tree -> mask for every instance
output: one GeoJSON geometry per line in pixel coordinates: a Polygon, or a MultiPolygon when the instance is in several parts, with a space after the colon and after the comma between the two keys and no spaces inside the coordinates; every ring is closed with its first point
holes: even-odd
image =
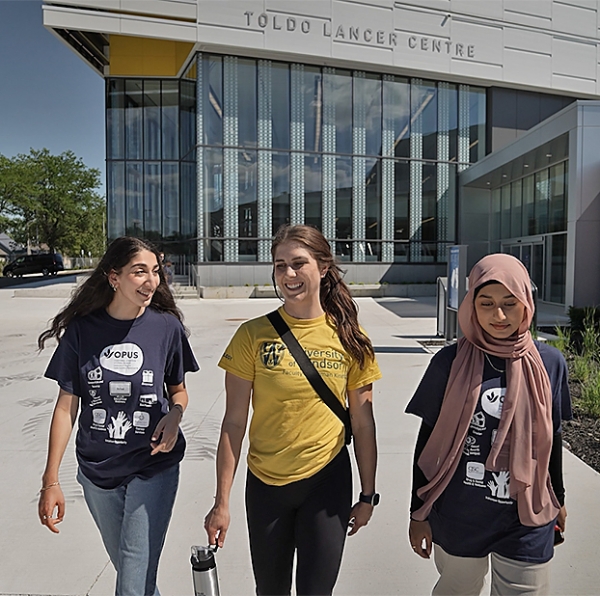
{"type": "Polygon", "coordinates": [[[89,168],[71,150],[58,155],[52,155],[47,149],[33,150],[27,155],[22,154],[10,159],[0,156],[0,215],[8,220],[9,228],[17,241],[47,245],[51,251],[58,251],[73,255],[90,252],[95,255],[101,254],[104,248],[104,231],[105,201],[97,192],[100,182],[100,171],[89,168]],[[4,212],[1,207],[6,204],[4,212]]]}

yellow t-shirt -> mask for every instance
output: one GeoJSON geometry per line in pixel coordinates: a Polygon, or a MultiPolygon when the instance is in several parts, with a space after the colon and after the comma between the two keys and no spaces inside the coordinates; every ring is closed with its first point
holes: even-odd
{"type": "MultiPolygon", "coordinates": [[[[340,451],[344,445],[344,427],[340,420],[323,401],[312,387],[265,315],[242,324],[235,334],[220,361],[219,366],[234,375],[253,382],[252,404],[253,412],[249,433],[250,446],[248,457],[248,466],[252,473],[267,484],[279,486],[310,477],[326,466],[340,451]]],[[[382,377],[376,360],[369,361],[361,371],[358,362],[343,348],[335,328],[326,319],[326,315],[311,320],[301,320],[290,317],[281,306],[279,311],[317,370],[342,404],[346,407],[346,392],[367,385],[382,377]]]]}

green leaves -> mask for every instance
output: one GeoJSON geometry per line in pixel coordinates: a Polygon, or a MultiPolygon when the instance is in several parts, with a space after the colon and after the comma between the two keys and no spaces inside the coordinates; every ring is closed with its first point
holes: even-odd
{"type": "Polygon", "coordinates": [[[100,182],[100,171],[87,167],[71,150],[55,156],[46,149],[33,150],[27,155],[20,154],[11,159],[0,155],[0,231],[6,229],[18,241],[37,245],[46,244],[51,251],[56,251],[75,256],[90,252],[96,257],[104,251],[105,200],[97,192],[100,182]]]}

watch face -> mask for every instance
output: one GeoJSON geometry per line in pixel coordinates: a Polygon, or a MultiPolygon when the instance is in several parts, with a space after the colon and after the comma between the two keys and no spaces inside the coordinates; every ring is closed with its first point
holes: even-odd
{"type": "Polygon", "coordinates": [[[379,504],[380,500],[380,495],[377,493],[375,493],[372,498],[372,505],[375,506],[379,504]]]}

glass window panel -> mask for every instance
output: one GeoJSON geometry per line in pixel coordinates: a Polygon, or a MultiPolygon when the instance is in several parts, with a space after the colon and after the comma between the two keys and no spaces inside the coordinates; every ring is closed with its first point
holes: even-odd
{"type": "Polygon", "coordinates": [[[238,142],[240,146],[249,147],[256,147],[257,141],[257,68],[255,60],[245,59],[238,59],[237,73],[238,79],[238,142]]]}
{"type": "Polygon", "coordinates": [[[143,97],[141,80],[135,80],[129,79],[125,81],[125,101],[126,147],[126,157],[129,159],[142,159],[142,140],[143,136],[142,129],[143,116],[142,111],[143,97]]]}
{"type": "Polygon", "coordinates": [[[336,254],[342,260],[347,261],[351,260],[352,250],[352,189],[353,185],[352,174],[352,158],[348,157],[341,157],[336,159],[336,237],[338,241],[336,244],[336,254]]]}
{"type": "Polygon", "coordinates": [[[550,194],[549,232],[558,232],[566,230],[567,221],[566,214],[565,169],[565,163],[562,163],[550,168],[550,194]]]}
{"type": "Polygon", "coordinates": [[[499,188],[492,190],[491,205],[491,240],[497,240],[501,238],[501,228],[500,230],[501,222],[501,190],[499,188]]]}
{"type": "Polygon", "coordinates": [[[144,83],[144,99],[143,109],[144,127],[144,159],[150,159],[157,160],[161,159],[161,124],[160,101],[161,103],[160,81],[156,80],[146,80],[144,83]]]}
{"type": "Polygon", "coordinates": [[[322,90],[322,81],[320,68],[304,66],[304,132],[305,150],[310,151],[322,151],[322,105],[323,101],[322,90]]]}
{"type": "Polygon", "coordinates": [[[522,195],[523,223],[522,233],[526,236],[535,234],[535,215],[534,192],[534,176],[530,175],[523,179],[522,195]]]}
{"type": "Polygon", "coordinates": [[[208,56],[203,59],[204,73],[203,79],[204,85],[204,95],[203,102],[204,120],[203,125],[204,139],[204,143],[219,145],[223,143],[223,62],[221,57],[217,56],[208,56]]]}
{"type": "Polygon", "coordinates": [[[365,183],[366,187],[366,215],[365,238],[373,242],[366,241],[365,249],[365,256],[367,261],[381,260],[381,184],[382,166],[381,159],[366,159],[366,179],[365,183]]]}
{"type": "Polygon", "coordinates": [[[180,140],[181,144],[180,155],[184,159],[195,161],[195,155],[192,151],[196,144],[196,87],[195,82],[185,81],[181,81],[180,106],[180,121],[181,131],[180,140]]]}
{"type": "Polygon", "coordinates": [[[168,160],[179,159],[179,81],[168,81],[162,80],[162,153],[163,159],[168,160]]]}
{"type": "MultiPolygon", "coordinates": [[[[352,153],[352,78],[350,72],[336,69],[335,74],[329,74],[325,73],[323,76],[332,78],[331,92],[333,96],[333,103],[335,107],[336,150],[339,153],[352,153]]],[[[328,87],[324,85],[326,91],[328,87]]]]}
{"type": "Polygon", "coordinates": [[[272,147],[279,149],[290,149],[290,74],[288,65],[281,63],[272,63],[271,72],[272,98],[272,147]]]}
{"type": "Polygon", "coordinates": [[[121,159],[124,157],[125,135],[125,81],[122,79],[115,79],[111,80],[107,80],[107,111],[106,115],[107,133],[107,159],[121,159]]]}
{"type": "Polygon", "coordinates": [[[415,123],[420,122],[420,126],[422,137],[422,157],[426,159],[437,159],[437,91],[435,82],[425,81],[421,83],[413,83],[411,87],[411,119],[412,129],[411,134],[417,134],[415,130],[415,123]]]}
{"type": "Polygon", "coordinates": [[[192,162],[181,162],[180,166],[181,208],[181,235],[185,238],[194,238],[196,235],[197,222],[196,191],[196,165],[192,162]]]}
{"type": "Polygon", "coordinates": [[[126,164],[126,195],[127,199],[126,208],[126,231],[127,235],[139,237],[143,236],[144,232],[143,209],[143,178],[142,163],[131,162],[126,164]]]}
{"type": "Polygon", "coordinates": [[[159,240],[161,235],[161,223],[162,219],[161,212],[161,171],[160,162],[146,162],[144,165],[144,223],[145,237],[152,240],[159,240]]]}
{"type": "Polygon", "coordinates": [[[381,77],[371,74],[367,74],[365,78],[361,81],[364,87],[366,102],[365,126],[366,130],[366,155],[380,155],[382,144],[382,84],[381,77]]]}
{"type": "Polygon", "coordinates": [[[511,231],[510,227],[511,221],[511,192],[510,183],[501,188],[501,200],[502,204],[501,209],[501,239],[511,238],[511,231]]]}
{"type": "Polygon", "coordinates": [[[458,93],[456,85],[449,85],[449,88],[447,92],[448,98],[449,122],[449,161],[456,161],[458,158],[458,93]]]}
{"type": "Polygon", "coordinates": [[[434,164],[423,163],[422,202],[421,238],[423,242],[422,251],[424,261],[432,261],[436,259],[437,251],[437,221],[436,207],[437,203],[437,166],[434,164]]]}
{"type": "Polygon", "coordinates": [[[217,239],[223,236],[224,225],[223,198],[223,149],[204,149],[204,198],[205,228],[208,240],[207,260],[212,261],[223,261],[223,241],[217,239]]]}
{"type": "Polygon", "coordinates": [[[535,233],[539,234],[548,233],[548,228],[549,192],[549,183],[548,170],[543,170],[535,174],[535,233]]]}
{"type": "Polygon", "coordinates": [[[162,169],[163,223],[163,238],[172,238],[177,236],[180,230],[179,219],[179,178],[178,163],[162,162],[162,169]]]}
{"type": "Polygon", "coordinates": [[[238,153],[238,205],[239,257],[241,261],[250,260],[257,260],[257,155],[256,151],[245,150],[238,153]]]}
{"type": "MultiPolygon", "coordinates": [[[[394,240],[400,240],[409,241],[409,214],[410,166],[409,162],[399,161],[394,164],[394,192],[394,240]]],[[[406,254],[405,249],[401,253],[406,254]]],[[[398,247],[398,242],[395,246],[398,247]]]]}
{"type": "Polygon", "coordinates": [[[532,251],[532,259],[530,276],[538,289],[538,299],[545,300],[546,298],[544,294],[544,244],[534,244],[532,251]]]}
{"type": "Polygon", "coordinates": [[[126,234],[125,217],[125,177],[124,170],[125,166],[124,162],[118,161],[109,161],[107,164],[107,180],[108,200],[107,204],[108,234],[109,241],[126,234]]]}
{"type": "Polygon", "coordinates": [[[469,96],[470,110],[469,108],[470,123],[469,156],[470,162],[476,162],[485,156],[485,149],[486,141],[485,137],[486,117],[486,92],[484,88],[470,87],[469,92],[469,96]]]}
{"type": "Polygon", "coordinates": [[[390,110],[390,117],[393,121],[394,135],[394,155],[397,157],[410,157],[410,86],[407,80],[398,77],[393,81],[383,81],[383,87],[384,105],[386,110],[390,110]]]}
{"type": "Polygon", "coordinates": [[[566,258],[567,236],[566,234],[551,235],[552,254],[551,265],[550,298],[550,302],[564,304],[565,300],[566,276],[566,258]]]}
{"type": "Polygon", "coordinates": [[[274,235],[278,228],[282,225],[290,223],[290,159],[288,153],[274,153],[272,159],[272,181],[273,185],[272,216],[272,234],[274,235]]]}
{"type": "Polygon", "coordinates": [[[305,155],[305,176],[304,180],[305,188],[305,224],[314,226],[320,229],[322,228],[322,169],[321,156],[313,155],[305,155]]]}
{"type": "Polygon", "coordinates": [[[522,235],[522,180],[517,180],[511,184],[511,237],[518,237],[522,235]]]}

